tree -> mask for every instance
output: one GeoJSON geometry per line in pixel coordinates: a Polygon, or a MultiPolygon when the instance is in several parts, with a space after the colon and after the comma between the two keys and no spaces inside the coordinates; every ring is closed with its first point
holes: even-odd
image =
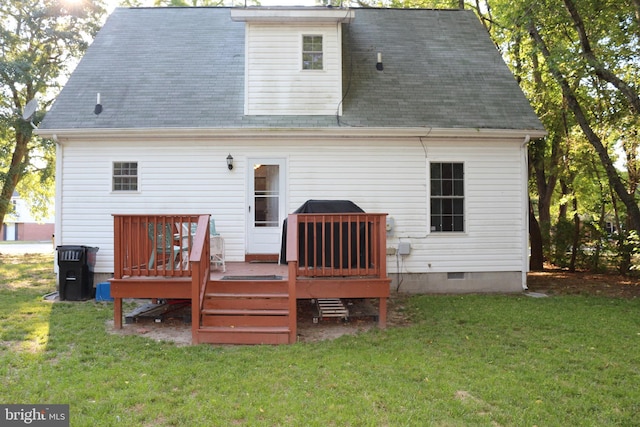
{"type": "Polygon", "coordinates": [[[214,6],[212,7],[220,6],[224,6],[224,0],[154,0],[154,6],[182,7],[208,6],[214,6]]]}
{"type": "Polygon", "coordinates": [[[366,0],[353,0],[353,2],[362,7],[378,7],[401,8],[426,8],[439,9],[437,8],[446,9],[462,9],[464,5],[464,0],[374,0],[370,1],[366,0]]]}
{"type": "Polygon", "coordinates": [[[105,10],[99,0],[85,0],[66,3],[54,0],[4,0],[0,6],[0,223],[2,224],[10,206],[11,197],[21,181],[25,183],[25,190],[43,194],[51,190],[53,179],[53,144],[35,136],[33,130],[44,116],[43,111],[51,104],[70,68],[87,47],[89,42],[98,29],[105,10]],[[28,101],[38,99],[41,108],[28,120],[23,119],[22,114],[28,101]],[[23,181],[26,175],[29,179],[23,181]]]}
{"type": "MultiPolygon", "coordinates": [[[[159,7],[212,7],[253,5],[258,6],[260,5],[259,0],[154,0],[154,6],[159,7]]],[[[132,0],[124,0],[128,2],[132,0]]]]}
{"type": "MultiPolygon", "coordinates": [[[[561,221],[566,230],[567,210],[574,207],[574,224],[579,224],[577,207],[581,207],[581,216],[597,218],[601,222],[612,215],[609,209],[613,207],[616,220],[623,215],[627,226],[616,229],[638,229],[640,222],[637,194],[638,182],[640,105],[635,79],[640,65],[637,42],[640,32],[640,0],[542,0],[535,2],[523,0],[486,0],[486,5],[475,8],[544,124],[549,134],[546,138],[530,143],[531,175],[531,209],[538,217],[532,216],[532,223],[531,234],[532,258],[540,268],[542,251],[547,259],[561,252],[551,249],[557,238],[552,236],[561,221]],[[573,184],[575,177],[595,168],[588,163],[594,155],[600,172],[607,178],[608,186],[598,193],[607,195],[607,202],[601,196],[598,203],[578,203],[578,198],[589,199],[590,194],[578,192],[573,184]],[[584,156],[569,154],[578,133],[594,147],[584,156]],[[617,156],[616,147],[620,147],[627,173],[617,170],[613,163],[617,156]],[[550,208],[560,211],[554,226],[550,208]],[[597,211],[583,212],[585,205],[597,211]]],[[[573,240],[577,242],[577,229],[576,225],[573,240]]]]}
{"type": "Polygon", "coordinates": [[[596,133],[575,92],[572,88],[566,75],[560,68],[557,61],[553,56],[546,43],[539,31],[536,23],[532,18],[528,24],[528,30],[537,47],[544,57],[549,65],[549,71],[560,86],[564,97],[578,124],[584,133],[588,140],[594,147],[606,171],[610,184],[618,196],[625,205],[629,216],[629,225],[632,230],[640,231],[640,210],[633,194],[629,194],[623,182],[615,168],[608,151],[600,136],[596,133]]]}

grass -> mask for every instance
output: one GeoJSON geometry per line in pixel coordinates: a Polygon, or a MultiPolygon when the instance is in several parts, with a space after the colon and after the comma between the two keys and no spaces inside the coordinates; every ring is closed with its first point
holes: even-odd
{"type": "Polygon", "coordinates": [[[579,296],[540,298],[487,295],[410,297],[403,303],[412,320],[411,326],[364,333],[331,341],[283,346],[179,346],[135,336],[110,335],[104,324],[112,317],[111,304],[88,302],[51,304],[41,298],[55,288],[51,256],[33,256],[0,258],[0,403],[70,403],[71,426],[223,426],[234,425],[267,426],[497,426],[612,426],[637,425],[640,404],[640,300],[579,296]]]}

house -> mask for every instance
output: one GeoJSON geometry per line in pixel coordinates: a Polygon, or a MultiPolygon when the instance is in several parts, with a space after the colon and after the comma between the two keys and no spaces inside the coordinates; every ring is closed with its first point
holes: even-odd
{"type": "Polygon", "coordinates": [[[392,289],[407,292],[517,292],[525,288],[528,265],[527,142],[545,135],[543,127],[474,12],[457,10],[361,9],[312,7],[266,8],[118,8],[111,14],[36,132],[57,143],[56,244],[99,247],[95,269],[98,281],[114,274],[114,214],[212,214],[217,230],[225,239],[226,262],[275,259],[280,251],[283,220],[308,200],[350,200],[367,212],[386,214],[386,261],[392,289]]]}
{"type": "Polygon", "coordinates": [[[22,198],[18,192],[14,192],[10,202],[12,207],[5,217],[5,221],[2,227],[2,232],[0,236],[0,240],[9,241],[38,241],[51,240],[54,232],[54,218],[49,216],[42,218],[36,218],[30,210],[27,201],[22,198]]]}

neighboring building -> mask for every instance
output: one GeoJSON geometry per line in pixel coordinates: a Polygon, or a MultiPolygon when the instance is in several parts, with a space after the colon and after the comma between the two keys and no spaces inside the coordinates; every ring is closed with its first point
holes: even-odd
{"type": "Polygon", "coordinates": [[[527,142],[546,133],[482,25],[471,11],[447,10],[307,8],[122,8],[114,10],[41,124],[38,133],[57,142],[56,244],[99,246],[95,272],[106,275],[113,271],[113,214],[211,214],[226,242],[226,262],[280,253],[283,219],[309,199],[351,200],[367,212],[388,212],[388,269],[396,287],[409,292],[483,292],[523,290],[528,267],[527,142]]]}
{"type": "Polygon", "coordinates": [[[26,201],[22,199],[18,193],[15,191],[11,199],[12,209],[5,217],[0,240],[7,241],[35,241],[52,240],[54,229],[54,220],[51,216],[40,220],[36,220],[31,213],[26,201]]]}

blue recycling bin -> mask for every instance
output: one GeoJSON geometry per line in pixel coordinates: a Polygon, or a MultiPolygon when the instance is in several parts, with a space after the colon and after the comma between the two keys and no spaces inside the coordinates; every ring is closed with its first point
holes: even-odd
{"type": "Polygon", "coordinates": [[[110,290],[110,282],[103,282],[97,284],[95,288],[95,297],[96,301],[109,302],[115,301],[113,297],[111,297],[110,290]]]}

